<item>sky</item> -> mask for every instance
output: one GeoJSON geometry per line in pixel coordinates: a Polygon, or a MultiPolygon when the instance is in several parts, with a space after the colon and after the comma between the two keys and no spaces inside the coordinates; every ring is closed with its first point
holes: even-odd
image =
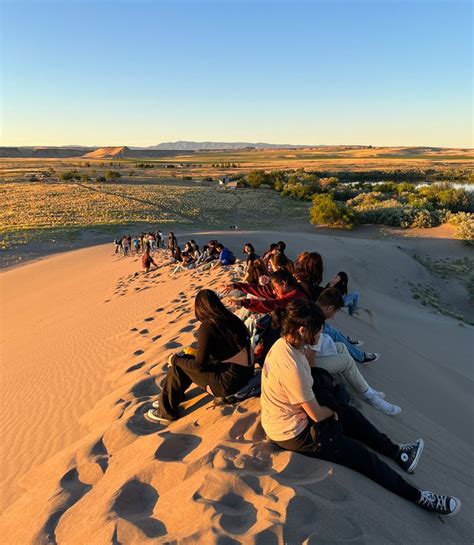
{"type": "Polygon", "coordinates": [[[310,144],[359,144],[387,146],[419,145],[451,147],[472,147],[472,3],[464,0],[333,0],[329,1],[269,0],[87,0],[1,0],[1,75],[0,146],[40,145],[145,146],[176,140],[310,144]]]}

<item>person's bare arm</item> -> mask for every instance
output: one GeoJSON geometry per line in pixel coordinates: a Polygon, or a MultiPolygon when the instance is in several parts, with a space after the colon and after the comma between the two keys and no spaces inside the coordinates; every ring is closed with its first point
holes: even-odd
{"type": "Polygon", "coordinates": [[[337,420],[337,413],[325,406],[320,406],[316,399],[314,398],[308,401],[301,404],[302,407],[310,418],[315,422],[319,422],[324,420],[328,418],[335,417],[337,420]]]}
{"type": "Polygon", "coordinates": [[[316,352],[313,350],[305,347],[304,352],[310,366],[311,367],[316,367],[316,352]]]}

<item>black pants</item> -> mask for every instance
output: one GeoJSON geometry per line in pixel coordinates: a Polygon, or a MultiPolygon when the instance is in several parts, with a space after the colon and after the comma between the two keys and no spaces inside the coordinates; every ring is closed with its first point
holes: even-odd
{"type": "Polygon", "coordinates": [[[397,455],[399,447],[395,444],[385,435],[377,430],[358,410],[347,405],[338,408],[339,422],[332,418],[316,423],[310,423],[303,432],[293,439],[276,442],[281,448],[336,463],[352,469],[364,475],[394,493],[408,500],[415,502],[419,499],[420,494],[418,489],[408,483],[395,471],[373,453],[367,449],[366,445],[378,453],[393,459],[397,455]]]}
{"type": "Polygon", "coordinates": [[[198,364],[193,356],[186,355],[182,356],[175,356],[174,363],[169,369],[167,375],[162,384],[162,390],[160,400],[160,411],[164,417],[178,418],[178,407],[185,398],[185,393],[192,382],[205,390],[208,385],[216,397],[223,397],[234,393],[247,384],[254,374],[254,367],[245,367],[237,364],[221,363],[212,364],[212,367],[204,368],[198,364]]]}

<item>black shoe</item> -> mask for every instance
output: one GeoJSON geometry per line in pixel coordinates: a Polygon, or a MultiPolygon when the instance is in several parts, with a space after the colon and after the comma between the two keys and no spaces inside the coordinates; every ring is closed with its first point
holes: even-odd
{"type": "Polygon", "coordinates": [[[454,497],[436,494],[429,491],[424,491],[420,490],[420,498],[417,503],[422,507],[427,510],[440,515],[448,516],[452,516],[459,512],[462,504],[458,498],[454,497]]]}
{"type": "Polygon", "coordinates": [[[412,473],[417,465],[424,447],[424,442],[422,439],[418,439],[415,443],[405,444],[400,445],[400,448],[396,458],[397,463],[408,473],[412,473]]]}
{"type": "Polygon", "coordinates": [[[352,345],[357,346],[362,346],[364,344],[363,341],[351,338],[352,337],[347,336],[347,339],[352,345]]]}
{"type": "Polygon", "coordinates": [[[380,353],[376,353],[366,352],[364,354],[364,359],[359,363],[365,364],[376,361],[380,358],[380,353]]]}

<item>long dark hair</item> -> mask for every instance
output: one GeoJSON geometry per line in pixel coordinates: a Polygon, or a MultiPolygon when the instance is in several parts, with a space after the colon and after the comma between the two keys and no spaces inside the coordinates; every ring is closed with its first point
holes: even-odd
{"type": "Polygon", "coordinates": [[[197,294],[195,300],[195,314],[197,319],[202,323],[206,323],[210,324],[219,331],[223,343],[228,343],[239,348],[243,348],[242,338],[248,338],[248,331],[244,323],[224,306],[215,292],[209,289],[202,289],[197,294]]]}
{"type": "Polygon", "coordinates": [[[290,287],[296,289],[300,289],[298,282],[292,274],[286,269],[280,269],[274,272],[270,276],[271,283],[275,283],[280,285],[284,282],[290,287]]]}
{"type": "Polygon", "coordinates": [[[268,270],[264,263],[261,259],[255,259],[254,261],[250,262],[248,270],[248,280],[247,280],[249,284],[259,284],[259,280],[260,276],[268,276],[268,270]]]}
{"type": "Polygon", "coordinates": [[[310,333],[315,334],[319,332],[324,325],[325,319],[323,312],[315,303],[308,300],[293,300],[285,307],[277,307],[272,314],[272,327],[281,329],[282,336],[286,336],[296,340],[298,337],[297,333],[300,327],[306,328],[310,333]]]}
{"type": "Polygon", "coordinates": [[[348,276],[346,272],[342,271],[341,271],[337,274],[340,278],[340,279],[333,287],[337,289],[342,294],[340,295],[345,296],[348,292],[348,276]]]}

